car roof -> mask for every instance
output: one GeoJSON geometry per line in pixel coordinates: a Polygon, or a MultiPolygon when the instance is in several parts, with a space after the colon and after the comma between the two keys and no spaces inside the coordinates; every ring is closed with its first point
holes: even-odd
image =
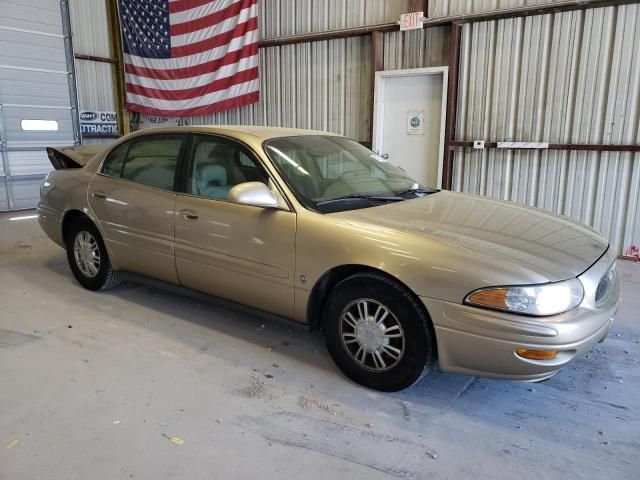
{"type": "Polygon", "coordinates": [[[203,125],[191,125],[180,127],[161,127],[141,130],[135,133],[142,134],[183,131],[190,132],[216,133],[233,136],[236,134],[250,135],[262,140],[266,140],[274,138],[284,137],[314,135],[337,136],[337,134],[323,131],[287,128],[259,126],[237,125],[221,125],[217,126],[203,125]]]}

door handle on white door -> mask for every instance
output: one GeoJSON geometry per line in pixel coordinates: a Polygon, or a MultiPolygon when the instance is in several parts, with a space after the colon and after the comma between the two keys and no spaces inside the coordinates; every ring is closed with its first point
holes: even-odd
{"type": "Polygon", "coordinates": [[[385,154],[380,154],[380,157],[386,160],[389,159],[389,154],[387,153],[383,153],[385,154]]]}
{"type": "Polygon", "coordinates": [[[186,220],[193,221],[198,219],[199,215],[193,210],[188,209],[184,209],[179,212],[180,216],[186,220]]]}

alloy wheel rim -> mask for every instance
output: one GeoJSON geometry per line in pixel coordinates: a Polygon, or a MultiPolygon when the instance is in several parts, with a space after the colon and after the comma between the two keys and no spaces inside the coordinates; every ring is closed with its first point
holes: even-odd
{"type": "Polygon", "coordinates": [[[76,264],[80,271],[85,277],[92,278],[98,274],[101,262],[99,246],[96,240],[92,234],[86,231],[81,231],[77,233],[74,242],[74,247],[73,251],[76,264]]]}
{"type": "Polygon", "coordinates": [[[342,311],[339,324],[339,332],[343,346],[353,360],[361,367],[369,371],[380,372],[390,370],[400,362],[404,355],[406,345],[404,330],[395,316],[388,307],[376,300],[364,298],[352,301],[342,311]]]}

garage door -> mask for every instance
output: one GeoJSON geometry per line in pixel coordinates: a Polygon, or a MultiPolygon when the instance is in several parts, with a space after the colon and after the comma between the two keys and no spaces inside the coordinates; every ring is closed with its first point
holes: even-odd
{"type": "Polygon", "coordinates": [[[0,0],[0,102],[0,210],[12,210],[34,207],[37,202],[39,185],[45,174],[51,170],[44,147],[51,145],[67,145],[77,143],[78,133],[76,99],[70,38],[66,35],[69,29],[67,0],[0,0]]]}

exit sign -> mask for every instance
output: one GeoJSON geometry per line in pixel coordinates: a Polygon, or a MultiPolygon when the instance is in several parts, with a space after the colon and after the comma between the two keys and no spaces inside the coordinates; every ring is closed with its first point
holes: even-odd
{"type": "Polygon", "coordinates": [[[423,25],[422,23],[422,19],[424,16],[424,12],[420,11],[421,12],[414,12],[405,14],[401,14],[400,21],[399,20],[400,30],[403,31],[417,29],[421,29],[423,25]]]}

